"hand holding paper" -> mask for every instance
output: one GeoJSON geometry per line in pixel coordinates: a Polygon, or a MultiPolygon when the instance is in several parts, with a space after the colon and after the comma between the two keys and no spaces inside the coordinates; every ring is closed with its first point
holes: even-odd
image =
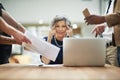
{"type": "Polygon", "coordinates": [[[31,40],[32,44],[29,44],[23,43],[23,46],[27,48],[32,51],[36,52],[40,54],[53,61],[55,61],[60,49],[57,47],[43,40],[36,37],[29,32],[27,31],[26,30],[25,35],[31,40]]]}

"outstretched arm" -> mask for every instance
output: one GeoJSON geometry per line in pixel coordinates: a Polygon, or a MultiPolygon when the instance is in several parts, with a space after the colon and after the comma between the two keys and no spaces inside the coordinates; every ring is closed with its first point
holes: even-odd
{"type": "Polygon", "coordinates": [[[88,24],[86,25],[93,24],[100,24],[106,22],[105,17],[104,16],[94,15],[89,15],[91,16],[87,16],[84,20],[86,21],[84,22],[88,24]]]}
{"type": "Polygon", "coordinates": [[[25,31],[25,29],[23,25],[22,25],[13,18],[6,10],[2,9],[2,17],[7,23],[20,31],[24,33],[25,31]]]}
{"type": "Polygon", "coordinates": [[[8,34],[13,36],[14,37],[16,41],[21,43],[22,42],[31,43],[31,41],[25,36],[26,35],[21,32],[17,30],[5,22],[3,18],[2,20],[2,17],[0,17],[0,30],[1,30],[8,34]]]}
{"type": "Polygon", "coordinates": [[[100,24],[106,22],[107,22],[108,26],[109,27],[110,27],[120,24],[120,10],[119,12],[110,14],[103,16],[95,15],[91,15],[87,17],[84,19],[87,24],[87,25],[92,24],[100,24]]]}
{"type": "Polygon", "coordinates": [[[14,38],[3,36],[1,34],[0,39],[0,44],[9,44],[7,45],[12,44],[20,44],[21,46],[22,43],[17,42],[14,38]]]}

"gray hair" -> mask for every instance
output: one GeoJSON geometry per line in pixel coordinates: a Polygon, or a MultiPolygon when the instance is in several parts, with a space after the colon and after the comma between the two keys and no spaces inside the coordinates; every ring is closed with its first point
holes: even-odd
{"type": "Polygon", "coordinates": [[[51,24],[51,29],[57,22],[61,21],[65,21],[66,25],[69,25],[67,26],[71,27],[71,22],[66,18],[67,17],[61,16],[56,15],[51,24]]]}

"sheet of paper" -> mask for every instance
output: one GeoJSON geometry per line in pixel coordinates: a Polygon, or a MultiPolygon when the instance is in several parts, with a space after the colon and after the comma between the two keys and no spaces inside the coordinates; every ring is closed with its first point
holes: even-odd
{"type": "Polygon", "coordinates": [[[44,40],[34,36],[34,35],[27,31],[26,30],[25,35],[31,40],[32,44],[28,44],[24,43],[22,45],[28,49],[35,52],[40,54],[49,59],[53,61],[55,61],[60,49],[60,48],[57,47],[45,41],[44,40]]]}
{"type": "Polygon", "coordinates": [[[90,16],[90,13],[86,7],[83,11],[83,14],[85,17],[90,16]]]}

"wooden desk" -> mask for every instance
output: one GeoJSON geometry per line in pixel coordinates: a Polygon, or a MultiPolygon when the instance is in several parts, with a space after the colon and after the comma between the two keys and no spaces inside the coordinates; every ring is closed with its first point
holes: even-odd
{"type": "Polygon", "coordinates": [[[105,65],[105,67],[65,67],[61,65],[57,65],[41,66],[41,67],[29,65],[17,65],[11,64],[8,64],[4,65],[0,65],[0,80],[82,80],[80,79],[85,80],[94,80],[92,79],[97,80],[95,79],[104,80],[120,80],[120,68],[108,65],[105,65]]]}

